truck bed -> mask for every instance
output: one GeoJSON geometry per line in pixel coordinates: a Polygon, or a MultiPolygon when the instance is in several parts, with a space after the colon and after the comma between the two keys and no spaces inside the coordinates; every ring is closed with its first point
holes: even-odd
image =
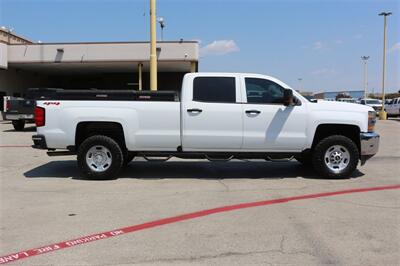
{"type": "Polygon", "coordinates": [[[78,101],[105,101],[109,100],[114,101],[158,101],[179,102],[179,96],[178,92],[174,91],[146,91],[124,90],[89,90],[63,90],[55,91],[44,99],[49,100],[69,100],[78,101]]]}

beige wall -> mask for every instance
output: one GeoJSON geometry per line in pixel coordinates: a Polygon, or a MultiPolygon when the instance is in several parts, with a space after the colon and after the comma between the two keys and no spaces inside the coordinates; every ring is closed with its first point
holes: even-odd
{"type": "MultiPolygon", "coordinates": [[[[50,63],[59,62],[66,63],[77,62],[81,63],[100,62],[113,62],[118,61],[122,62],[131,61],[149,61],[150,44],[147,42],[134,42],[130,43],[85,43],[63,44],[43,44],[21,45],[12,45],[8,47],[8,60],[9,64],[14,63],[50,63]]],[[[156,45],[161,49],[158,53],[158,60],[163,61],[198,61],[199,56],[198,43],[194,42],[163,42],[156,45]]]]}
{"type": "Polygon", "coordinates": [[[8,45],[5,44],[0,42],[0,69],[6,69],[8,66],[8,45]]]}

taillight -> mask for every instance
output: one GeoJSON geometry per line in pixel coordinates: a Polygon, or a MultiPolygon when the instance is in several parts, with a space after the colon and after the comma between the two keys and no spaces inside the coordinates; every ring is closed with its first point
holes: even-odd
{"type": "Polygon", "coordinates": [[[35,121],[36,127],[40,127],[45,125],[45,109],[41,107],[35,107],[34,114],[35,121]]]}
{"type": "Polygon", "coordinates": [[[5,109],[6,112],[11,109],[11,101],[7,100],[6,103],[6,111],[5,109]]]}

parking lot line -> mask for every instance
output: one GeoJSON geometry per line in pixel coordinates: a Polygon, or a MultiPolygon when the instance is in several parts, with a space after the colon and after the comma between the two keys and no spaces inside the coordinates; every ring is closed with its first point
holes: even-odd
{"type": "Polygon", "coordinates": [[[303,195],[283,198],[238,204],[214,208],[166,218],[145,223],[126,227],[74,239],[27,250],[18,252],[0,257],[0,264],[4,264],[22,259],[47,253],[62,249],[68,248],[100,240],[125,234],[152,228],[163,225],[170,224],[202,217],[214,214],[249,208],[277,204],[301,200],[335,196],[340,195],[356,193],[376,191],[400,189],[400,184],[395,184],[395,185],[375,187],[352,189],[337,191],[303,195]]]}
{"type": "Polygon", "coordinates": [[[27,147],[31,148],[31,145],[0,145],[0,148],[29,148],[27,147]]]}

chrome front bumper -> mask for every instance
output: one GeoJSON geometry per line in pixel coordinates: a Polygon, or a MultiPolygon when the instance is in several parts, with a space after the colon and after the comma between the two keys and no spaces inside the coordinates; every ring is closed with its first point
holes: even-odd
{"type": "Polygon", "coordinates": [[[361,165],[365,164],[366,160],[367,160],[375,155],[378,151],[379,147],[379,143],[380,137],[377,133],[373,132],[369,132],[367,133],[361,133],[360,136],[360,153],[361,165]]]}

